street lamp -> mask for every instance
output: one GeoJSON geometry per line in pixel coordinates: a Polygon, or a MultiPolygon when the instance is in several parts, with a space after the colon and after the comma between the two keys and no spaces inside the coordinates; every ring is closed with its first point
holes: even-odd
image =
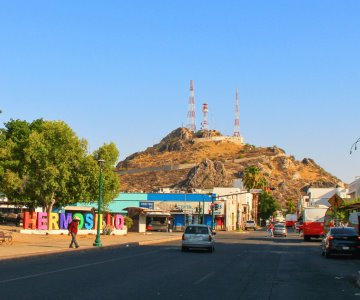
{"type": "Polygon", "coordinates": [[[212,219],[211,224],[211,229],[214,230],[214,204],[215,206],[214,201],[215,195],[212,193],[208,193],[208,194],[211,198],[211,221],[212,219]]]}
{"type": "Polygon", "coordinates": [[[352,149],[357,150],[357,144],[360,142],[360,138],[359,138],[355,141],[357,142],[354,142],[350,149],[350,153],[351,155],[353,151],[354,150],[352,149]]]}
{"type": "Polygon", "coordinates": [[[97,233],[95,241],[93,244],[93,246],[102,246],[100,235],[101,218],[100,216],[102,212],[102,177],[103,163],[106,161],[102,159],[99,159],[98,162],[100,170],[99,187],[99,191],[98,210],[97,231],[97,233]]]}

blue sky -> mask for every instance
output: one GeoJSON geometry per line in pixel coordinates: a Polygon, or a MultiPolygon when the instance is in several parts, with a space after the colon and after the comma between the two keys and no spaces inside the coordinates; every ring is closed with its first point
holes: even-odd
{"type": "Polygon", "coordinates": [[[230,136],[234,130],[235,89],[239,87],[240,113],[240,130],[246,142],[259,146],[278,146],[297,159],[311,157],[326,170],[349,184],[360,172],[360,149],[349,155],[350,147],[360,135],[358,115],[360,111],[360,1],[267,1],[187,1],[183,0],[155,1],[35,1],[0,0],[0,107],[3,112],[0,116],[1,125],[12,118],[30,121],[39,118],[50,120],[65,120],[79,136],[88,140],[90,151],[94,150],[106,142],[114,141],[120,152],[120,159],[154,144],[174,129],[187,124],[189,81],[194,79],[197,126],[201,123],[201,103],[208,102],[210,127],[230,136]]]}

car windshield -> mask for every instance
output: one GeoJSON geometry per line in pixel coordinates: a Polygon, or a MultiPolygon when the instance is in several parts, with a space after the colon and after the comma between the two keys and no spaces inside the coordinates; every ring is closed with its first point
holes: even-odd
{"type": "Polygon", "coordinates": [[[247,223],[253,224],[255,222],[253,221],[247,221],[247,223]]]}
{"type": "Polygon", "coordinates": [[[186,234],[209,234],[208,228],[207,227],[193,226],[188,226],[185,231],[186,234]]]}
{"type": "Polygon", "coordinates": [[[335,235],[357,235],[357,234],[354,228],[350,227],[345,227],[343,228],[331,228],[330,233],[330,234],[335,235]]]}

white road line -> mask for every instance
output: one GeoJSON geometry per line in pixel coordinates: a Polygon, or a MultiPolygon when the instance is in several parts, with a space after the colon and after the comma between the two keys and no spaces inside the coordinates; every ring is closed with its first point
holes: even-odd
{"type": "Polygon", "coordinates": [[[201,283],[207,279],[215,274],[215,272],[211,272],[209,273],[194,283],[194,285],[197,285],[201,283]]]}
{"type": "Polygon", "coordinates": [[[90,263],[75,266],[64,268],[54,270],[40,273],[32,274],[24,276],[2,280],[0,280],[0,284],[6,283],[23,280],[27,279],[34,278],[57,273],[66,272],[72,270],[80,269],[112,262],[123,260],[136,257],[142,256],[159,252],[163,251],[162,248],[161,250],[157,250],[149,252],[134,255],[130,255],[106,260],[90,263]]]}

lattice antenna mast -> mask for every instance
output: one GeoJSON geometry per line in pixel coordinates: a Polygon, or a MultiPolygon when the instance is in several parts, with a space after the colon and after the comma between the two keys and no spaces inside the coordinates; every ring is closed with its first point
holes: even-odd
{"type": "Polygon", "coordinates": [[[203,116],[202,129],[203,130],[208,130],[208,104],[206,103],[204,103],[202,107],[203,116]]]}
{"type": "Polygon", "coordinates": [[[194,91],[194,87],[193,80],[190,80],[190,88],[189,105],[189,109],[187,114],[188,122],[188,129],[189,129],[193,132],[197,131],[196,130],[195,119],[195,108],[194,91]]]}
{"type": "Polygon", "coordinates": [[[236,137],[240,137],[240,128],[239,115],[239,111],[238,94],[238,87],[236,90],[236,102],[235,113],[234,132],[234,136],[236,137]]]}

